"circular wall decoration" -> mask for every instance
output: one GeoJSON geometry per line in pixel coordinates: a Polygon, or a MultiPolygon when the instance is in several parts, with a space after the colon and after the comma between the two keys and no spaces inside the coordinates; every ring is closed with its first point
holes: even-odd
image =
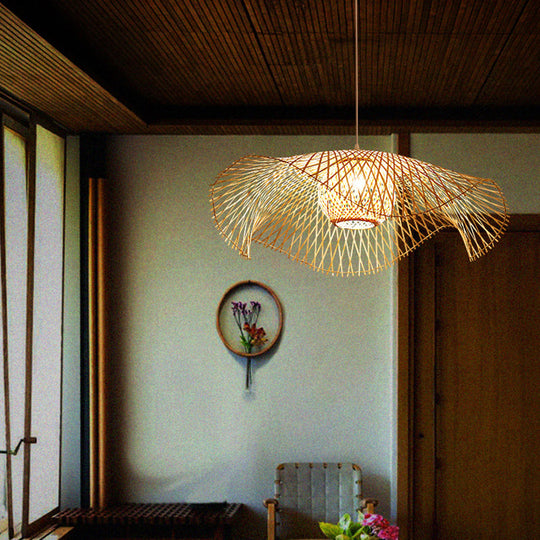
{"type": "Polygon", "coordinates": [[[249,280],[237,283],[228,289],[222,297],[217,310],[216,324],[218,333],[225,346],[235,354],[247,358],[246,388],[251,386],[251,359],[262,355],[275,345],[281,333],[283,320],[282,309],[279,299],[271,288],[259,282],[249,280]]]}

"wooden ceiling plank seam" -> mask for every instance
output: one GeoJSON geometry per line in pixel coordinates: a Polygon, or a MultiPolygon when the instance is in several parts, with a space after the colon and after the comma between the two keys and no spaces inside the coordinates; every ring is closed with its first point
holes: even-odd
{"type": "MultiPolygon", "coordinates": [[[[491,78],[493,73],[500,70],[500,58],[504,51],[509,51],[508,47],[515,37],[515,29],[518,25],[519,20],[525,12],[525,6],[513,24],[511,33],[507,34],[499,34],[505,38],[499,49],[499,54],[494,58],[489,70],[484,79],[484,83],[479,89],[476,96],[475,103],[479,103],[480,99],[480,96],[484,94],[484,89],[488,84],[488,82],[491,78]]],[[[503,76],[500,73],[499,76],[503,76]]]]}
{"type": "MultiPolygon", "coordinates": [[[[168,15],[164,17],[164,13],[160,11],[161,2],[156,2],[153,0],[147,0],[145,4],[145,14],[139,13],[139,17],[145,17],[145,21],[150,17],[151,21],[155,24],[155,28],[158,28],[157,21],[160,21],[159,31],[155,30],[147,31],[146,36],[150,41],[151,37],[158,45],[157,51],[160,51],[160,57],[164,54],[170,58],[176,58],[179,52],[182,56],[185,51],[175,46],[174,38],[177,29],[173,27],[171,19],[168,15]]],[[[181,70],[176,66],[171,66],[166,73],[159,73],[151,72],[151,77],[154,87],[154,96],[156,87],[160,89],[159,96],[166,96],[170,90],[170,85],[166,81],[171,81],[176,88],[180,83],[177,75],[181,70]]],[[[154,55],[155,60],[159,62],[158,58],[154,55]]],[[[207,88],[203,84],[202,88],[207,88]]],[[[137,12],[133,15],[137,16],[137,12]]]]}
{"type": "Polygon", "coordinates": [[[513,30],[514,33],[518,35],[525,34],[533,34],[537,36],[540,32],[540,4],[535,1],[529,1],[525,5],[513,30]]]}
{"type": "MultiPolygon", "coordinates": [[[[366,106],[369,102],[368,89],[370,52],[369,47],[367,11],[367,5],[363,3],[359,2],[358,7],[358,87],[358,94],[359,106],[366,106]]],[[[355,65],[353,51],[353,66],[355,65]]]]}
{"type": "MultiPolygon", "coordinates": [[[[92,15],[96,12],[94,4],[89,5],[84,18],[86,28],[90,25],[89,21],[94,21],[91,26],[93,35],[101,36],[109,42],[118,43],[117,35],[121,34],[121,39],[122,47],[114,47],[114,53],[113,57],[121,59],[121,64],[128,64],[137,65],[139,69],[145,74],[145,78],[151,78],[152,72],[144,62],[140,63],[140,50],[148,50],[146,41],[134,38],[143,33],[141,28],[145,26],[142,22],[145,13],[120,9],[120,6],[111,1],[106,7],[111,10],[107,16],[115,21],[115,26],[122,26],[122,32],[115,30],[114,26],[101,24],[100,20],[92,15]],[[132,46],[136,44],[136,49],[132,46]]],[[[114,64],[118,68],[118,61],[114,64]]],[[[136,4],[132,7],[136,8],[136,4]]]]}
{"type": "Polygon", "coordinates": [[[457,68],[455,64],[458,62],[460,57],[455,54],[457,43],[459,38],[454,34],[442,34],[434,35],[430,34],[427,38],[432,43],[437,43],[437,46],[430,47],[431,50],[438,51],[437,56],[430,58],[427,65],[430,70],[426,76],[429,81],[430,91],[430,95],[433,95],[433,99],[442,99],[446,101],[451,94],[451,86],[455,87],[456,83],[461,84],[458,78],[457,68]],[[440,86],[440,78],[443,68],[451,70],[453,74],[451,80],[443,87],[440,86]]]}
{"type": "Polygon", "coordinates": [[[435,34],[440,34],[441,30],[442,20],[444,19],[447,8],[447,4],[449,4],[452,2],[447,2],[441,3],[436,0],[432,4],[430,8],[428,19],[428,32],[435,34]]]}
{"type": "Polygon", "coordinates": [[[290,79],[290,75],[287,68],[291,63],[291,45],[288,33],[282,33],[280,34],[266,34],[260,42],[265,44],[265,58],[267,58],[267,63],[271,71],[273,80],[276,82],[279,94],[279,98],[282,103],[286,103],[289,99],[287,95],[285,85],[290,79]],[[277,74],[281,74],[281,77],[277,74]],[[282,76],[284,80],[281,80],[282,76]]]}
{"type": "MultiPolygon", "coordinates": [[[[122,73],[125,79],[128,80],[137,87],[137,93],[139,93],[139,85],[135,80],[139,80],[147,81],[155,79],[153,71],[148,62],[140,62],[141,56],[144,56],[144,51],[150,52],[147,40],[138,38],[136,40],[135,35],[141,35],[142,31],[133,30],[141,25],[133,18],[134,14],[127,14],[117,11],[118,7],[114,4],[109,7],[123,23],[124,28],[121,33],[121,47],[118,47],[118,34],[120,33],[111,26],[100,24],[97,19],[92,26],[92,32],[96,37],[92,38],[94,43],[99,42],[100,36],[110,45],[114,45],[114,53],[109,56],[113,62],[109,61],[110,69],[114,69],[122,73]],[[126,71],[125,66],[137,66],[137,79],[134,78],[131,71],[126,71]]],[[[156,88],[152,86],[153,93],[156,93],[156,88]]],[[[157,87],[162,88],[158,82],[157,87]]]]}
{"type": "Polygon", "coordinates": [[[391,103],[392,99],[393,99],[390,90],[394,85],[394,76],[395,72],[393,56],[392,57],[394,41],[393,35],[387,34],[384,38],[381,43],[383,55],[383,62],[381,66],[382,74],[381,95],[379,102],[381,105],[386,106],[391,103]]]}
{"type": "Polygon", "coordinates": [[[423,94],[420,93],[421,87],[428,88],[430,82],[429,77],[429,73],[426,68],[432,60],[426,57],[425,51],[429,51],[429,47],[426,44],[430,38],[424,34],[416,34],[415,36],[413,60],[411,64],[410,94],[414,105],[418,105],[418,98],[423,94]]]}
{"type": "Polygon", "coordinates": [[[396,102],[396,96],[401,96],[401,100],[404,96],[408,97],[407,78],[407,74],[409,71],[411,47],[406,46],[409,40],[410,42],[410,36],[402,34],[398,34],[393,38],[396,40],[395,53],[395,62],[400,64],[398,75],[395,79],[392,94],[392,102],[396,102]]]}
{"type": "Polygon", "coordinates": [[[326,27],[326,24],[324,24],[324,3],[316,5],[317,9],[310,10],[310,15],[312,19],[312,24],[316,35],[324,36],[328,34],[326,27]]]}
{"type": "Polygon", "coordinates": [[[523,3],[519,1],[512,2],[508,0],[500,1],[500,0],[493,5],[487,5],[483,6],[485,13],[486,11],[485,20],[481,20],[475,27],[482,28],[487,34],[498,33],[502,33],[506,34],[512,31],[523,8],[523,3]]]}
{"type": "Polygon", "coordinates": [[[517,36],[514,36],[505,44],[506,52],[511,57],[505,66],[499,66],[491,72],[487,81],[478,98],[478,102],[484,104],[493,104],[493,99],[488,96],[495,94],[499,95],[505,89],[509,89],[503,93],[510,98],[517,84],[523,84],[523,80],[515,81],[509,72],[514,64],[519,64],[525,72],[530,65],[530,73],[536,73],[536,78],[529,78],[530,86],[526,94],[536,96],[540,95],[539,86],[540,73],[538,70],[538,48],[537,37],[530,35],[527,42],[523,42],[520,38],[518,46],[514,47],[514,41],[517,41],[517,36]],[[513,58],[512,50],[517,52],[517,58],[513,58]],[[523,65],[523,59],[529,63],[523,65]]]}
{"type": "Polygon", "coordinates": [[[462,32],[469,34],[469,28],[473,27],[475,21],[479,20],[479,14],[481,7],[478,2],[468,2],[467,5],[467,9],[465,13],[464,24],[465,29],[462,30],[462,32]]]}
{"type": "Polygon", "coordinates": [[[282,32],[281,39],[286,46],[286,52],[287,56],[285,60],[285,73],[287,73],[290,84],[284,86],[287,88],[291,88],[292,92],[287,96],[283,95],[284,88],[281,89],[283,102],[293,104],[298,102],[298,90],[301,84],[301,76],[299,75],[300,67],[303,61],[300,57],[299,47],[297,39],[298,35],[294,30],[294,26],[292,22],[292,15],[290,9],[293,3],[287,3],[282,6],[283,12],[282,19],[285,23],[284,31],[282,32]]]}
{"type": "Polygon", "coordinates": [[[243,8],[249,21],[250,27],[258,34],[263,34],[269,31],[265,23],[266,19],[264,16],[266,9],[264,2],[262,6],[259,5],[259,9],[253,9],[253,5],[257,0],[245,0],[241,3],[243,4],[243,8]]]}
{"type": "Polygon", "coordinates": [[[456,36],[452,34],[441,34],[437,35],[429,34],[425,37],[428,37],[430,44],[434,44],[430,47],[433,52],[429,61],[426,65],[427,72],[425,77],[429,82],[430,93],[433,104],[437,96],[446,102],[451,92],[448,86],[442,88],[436,84],[442,70],[442,66],[447,66],[451,69],[453,74],[450,83],[454,88],[458,77],[457,67],[460,60],[451,53],[455,50],[457,41],[456,36]]]}
{"type": "Polygon", "coordinates": [[[436,33],[442,33],[451,32],[455,27],[455,23],[459,10],[459,2],[445,2],[443,12],[441,18],[440,16],[438,27],[435,29],[436,33]]]}
{"type": "Polygon", "coordinates": [[[185,7],[187,12],[189,12],[191,25],[196,32],[203,33],[207,27],[201,16],[203,12],[201,7],[200,2],[196,2],[197,7],[194,2],[187,1],[182,5],[185,7]]]}
{"type": "Polygon", "coordinates": [[[454,55],[447,60],[452,63],[452,68],[455,75],[449,88],[449,92],[454,95],[453,102],[466,106],[471,104],[466,95],[470,94],[471,76],[471,72],[478,74],[484,71],[484,66],[482,62],[483,56],[481,48],[487,41],[484,36],[479,40],[473,36],[466,43],[460,35],[453,34],[454,48],[454,55]]]}
{"type": "MultiPolygon", "coordinates": [[[[165,66],[180,54],[184,60],[183,64],[192,66],[197,64],[197,56],[187,47],[182,48],[178,39],[181,32],[176,19],[171,13],[162,11],[163,6],[162,2],[151,2],[148,6],[152,11],[156,21],[161,21],[162,32],[156,33],[155,39],[162,56],[164,50],[168,60],[162,64],[165,66]]],[[[209,89],[211,80],[203,79],[198,70],[191,70],[188,77],[183,75],[185,69],[184,65],[172,65],[159,75],[165,83],[161,99],[166,99],[172,95],[176,95],[181,87],[183,96],[200,97],[206,94],[200,89],[209,89]]],[[[193,40],[193,36],[199,34],[198,28],[192,33],[187,32],[183,35],[193,40]]],[[[209,95],[204,99],[209,100],[209,95]]]]}
{"type": "Polygon", "coordinates": [[[414,104],[416,103],[417,95],[417,90],[413,84],[413,74],[415,82],[419,77],[421,85],[426,85],[426,81],[424,79],[425,75],[423,74],[418,75],[420,63],[419,65],[418,51],[421,46],[421,42],[418,34],[407,34],[408,41],[409,41],[407,49],[409,52],[409,58],[407,70],[404,72],[405,78],[404,83],[404,87],[406,90],[409,103],[414,104]]]}
{"type": "Polygon", "coordinates": [[[243,66],[246,70],[246,74],[252,73],[252,69],[248,71],[248,67],[256,68],[255,76],[245,77],[250,83],[250,92],[246,96],[246,103],[248,98],[253,99],[253,96],[259,96],[261,87],[265,89],[268,96],[276,96],[275,82],[275,75],[269,74],[263,69],[268,67],[267,55],[264,49],[265,41],[264,36],[256,36],[250,31],[250,43],[242,44],[238,42],[236,53],[243,66]]]}
{"type": "Polygon", "coordinates": [[[385,31],[381,38],[382,63],[380,67],[382,75],[381,88],[381,93],[378,102],[383,105],[391,104],[392,99],[390,89],[394,88],[394,75],[396,71],[395,67],[396,63],[396,52],[394,36],[395,34],[394,29],[396,25],[395,19],[396,15],[394,2],[386,6],[386,20],[385,31]],[[392,5],[395,9],[390,9],[392,5]]]}
{"type": "MultiPolygon", "coordinates": [[[[135,39],[133,35],[142,33],[133,30],[142,26],[135,17],[135,13],[119,11],[119,7],[114,3],[109,3],[108,8],[112,11],[108,14],[115,20],[118,26],[119,21],[123,23],[124,30],[121,33],[121,39],[122,47],[113,47],[114,53],[110,56],[112,59],[112,63],[109,62],[110,68],[120,71],[129,80],[134,81],[133,76],[126,72],[124,66],[128,65],[137,66],[138,78],[143,77],[145,81],[151,80],[155,80],[153,72],[146,62],[140,62],[141,51],[148,51],[148,46],[145,40],[135,39]],[[134,43],[138,44],[136,48],[132,47],[134,43]]],[[[97,10],[89,9],[85,14],[86,27],[91,26],[92,34],[97,37],[91,37],[94,43],[99,42],[100,37],[111,46],[118,43],[118,32],[110,25],[100,24],[99,19],[95,19],[93,15],[97,10]]],[[[84,28],[80,30],[87,32],[84,28]]],[[[160,87],[159,81],[157,86],[160,87]]]]}
{"type": "MultiPolygon", "coordinates": [[[[207,44],[207,40],[203,39],[204,33],[200,31],[199,26],[192,27],[192,21],[186,21],[186,28],[183,37],[188,39],[191,44],[189,48],[185,47],[183,53],[186,60],[186,64],[192,65],[196,65],[197,61],[197,54],[201,54],[198,50],[208,53],[208,49],[214,53],[214,48],[209,48],[207,44]]],[[[185,70],[179,70],[177,85],[182,87],[186,93],[189,87],[189,96],[200,98],[200,88],[208,88],[208,80],[204,79],[202,73],[200,75],[198,70],[193,70],[189,72],[189,77],[179,75],[185,70]]],[[[224,66],[217,58],[208,54],[207,57],[207,65],[217,66],[223,70],[224,66]]],[[[173,17],[176,25],[180,17],[174,10],[173,17]]],[[[215,70],[211,73],[215,74],[215,70]]],[[[222,76],[226,76],[224,72],[222,76]]]]}
{"type": "Polygon", "coordinates": [[[402,33],[402,29],[406,28],[406,24],[404,21],[402,16],[404,11],[401,5],[401,2],[394,2],[392,3],[394,10],[394,15],[393,19],[394,23],[391,30],[393,34],[397,34],[402,33]]]}
{"type": "MultiPolygon", "coordinates": [[[[283,18],[282,7],[276,2],[266,6],[266,2],[261,2],[265,4],[265,8],[262,13],[263,15],[262,19],[264,22],[266,27],[266,31],[271,35],[279,35],[284,32],[283,23],[283,18]]],[[[257,17],[257,14],[254,15],[257,17]]]]}
{"type": "Polygon", "coordinates": [[[211,33],[218,35],[226,34],[229,30],[228,25],[228,19],[220,16],[221,11],[219,2],[212,2],[210,6],[203,0],[198,0],[198,7],[196,11],[200,19],[201,25],[202,26],[201,31],[205,33],[211,33]]]}
{"type": "Polygon", "coordinates": [[[403,99],[407,99],[411,95],[410,80],[411,67],[413,64],[413,51],[414,53],[413,42],[414,36],[410,33],[403,33],[398,36],[401,43],[399,47],[400,53],[399,59],[401,66],[397,87],[399,89],[399,93],[393,95],[399,95],[403,99]]]}
{"type": "Polygon", "coordinates": [[[328,9],[328,3],[322,3],[318,12],[318,27],[320,30],[320,54],[317,65],[318,75],[321,81],[321,90],[328,96],[324,102],[330,106],[344,102],[341,98],[342,89],[340,88],[341,84],[336,82],[341,74],[344,70],[341,66],[347,65],[342,55],[340,55],[340,45],[342,42],[340,38],[339,14],[341,10],[341,4],[338,9],[328,9]]]}
{"type": "Polygon", "coordinates": [[[473,79],[478,82],[473,87],[471,82],[470,95],[470,105],[479,104],[479,97],[483,89],[487,83],[495,65],[507,40],[499,34],[494,34],[489,40],[482,36],[477,39],[477,46],[476,53],[482,56],[482,61],[478,63],[483,67],[481,81],[478,76],[473,79]]]}
{"type": "MultiPolygon", "coordinates": [[[[275,83],[275,76],[263,70],[266,67],[272,69],[268,64],[267,58],[270,58],[265,51],[263,45],[265,40],[260,38],[265,34],[256,35],[252,29],[260,27],[255,19],[250,22],[250,29],[247,34],[251,41],[245,46],[239,43],[238,55],[244,58],[244,66],[246,59],[249,65],[256,68],[257,72],[255,77],[246,77],[250,82],[250,92],[246,96],[245,101],[252,100],[254,96],[260,96],[260,87],[264,84],[268,96],[275,96],[272,101],[276,101],[275,97],[277,97],[282,93],[277,90],[275,83]],[[247,50],[250,52],[249,57],[245,55],[247,50]]],[[[249,17],[249,5],[245,16],[249,17]]],[[[261,95],[261,103],[264,96],[261,95]]]]}
{"type": "Polygon", "coordinates": [[[386,17],[387,15],[385,34],[391,34],[395,33],[396,19],[396,2],[391,2],[386,7],[386,17]]]}
{"type": "Polygon", "coordinates": [[[325,3],[317,5],[317,9],[311,10],[312,23],[317,37],[315,42],[317,50],[312,69],[315,77],[318,82],[318,88],[322,95],[320,101],[326,105],[331,105],[336,102],[334,86],[330,85],[328,75],[323,68],[323,65],[328,64],[336,73],[337,67],[335,62],[327,62],[328,55],[335,57],[335,48],[329,40],[329,34],[324,16],[325,12],[325,3]]]}
{"type": "MultiPolygon", "coordinates": [[[[189,77],[182,77],[184,70],[178,65],[170,66],[166,73],[161,73],[159,76],[164,78],[163,91],[159,94],[164,97],[174,89],[175,95],[181,87],[184,95],[194,96],[198,93],[196,89],[199,88],[200,94],[205,95],[204,91],[208,86],[205,81],[201,78],[197,70],[192,70],[189,77]]],[[[171,58],[176,58],[179,53],[185,64],[196,65],[196,61],[195,56],[188,53],[187,47],[183,49],[176,45],[176,37],[179,31],[178,27],[174,25],[175,21],[167,13],[165,26],[162,26],[162,32],[155,32],[153,37],[158,46],[158,50],[171,58]]],[[[165,15],[160,9],[160,5],[152,0],[146,6],[152,9],[156,18],[165,15]]],[[[192,38],[191,34],[185,34],[186,37],[192,38]]]]}
{"type": "Polygon", "coordinates": [[[428,92],[430,95],[433,103],[438,99],[442,99],[446,102],[451,94],[449,85],[455,87],[458,78],[457,69],[457,64],[459,60],[454,53],[458,39],[454,34],[428,34],[424,36],[429,42],[429,49],[432,53],[425,64],[426,72],[426,79],[428,82],[428,92]],[[442,88],[437,85],[439,80],[440,75],[443,71],[443,67],[452,70],[452,77],[449,84],[442,88]]]}
{"type": "MultiPolygon", "coordinates": [[[[209,93],[211,90],[211,80],[203,79],[198,70],[191,71],[189,77],[182,76],[183,70],[178,68],[174,74],[170,74],[174,89],[183,88],[186,93],[186,86],[191,89],[189,93],[190,96],[198,96],[205,95],[206,102],[212,101],[209,93]],[[207,89],[207,93],[201,92],[200,88],[207,89]]],[[[170,54],[174,56],[176,52],[182,52],[188,63],[192,65],[196,65],[198,60],[197,56],[186,49],[184,51],[177,40],[179,33],[177,28],[173,27],[170,22],[168,26],[169,31],[167,40],[165,35],[161,40],[166,39],[165,47],[170,51],[170,54]],[[186,54],[186,53],[189,52],[189,61],[186,54]]],[[[214,49],[208,47],[205,43],[209,41],[207,36],[211,33],[207,27],[206,31],[202,32],[197,27],[189,36],[192,41],[195,35],[198,39],[201,46],[197,49],[207,52],[214,49]]],[[[223,62],[216,58],[217,61],[210,64],[219,68],[212,70],[212,74],[218,74],[219,70],[223,71],[223,77],[225,77],[224,66],[223,62]]],[[[158,5],[154,5],[157,12],[163,14],[160,10],[158,5]]],[[[170,19],[170,13],[166,13],[167,18],[170,19]]],[[[208,55],[207,60],[215,58],[208,55]]],[[[216,78],[216,82],[220,79],[216,78]]]]}
{"type": "MultiPolygon", "coordinates": [[[[355,13],[352,5],[346,4],[344,9],[339,11],[339,26],[341,30],[336,41],[340,46],[335,48],[338,56],[336,59],[336,66],[342,66],[340,71],[344,72],[344,83],[339,93],[340,99],[340,104],[345,104],[350,103],[354,108],[356,105],[356,71],[355,48],[356,39],[359,39],[359,65],[362,52],[360,48],[362,32],[362,28],[360,24],[360,16],[358,13],[358,37],[355,36],[355,13]]],[[[359,91],[360,89],[360,73],[359,75],[359,91]]],[[[358,99],[360,99],[360,90],[358,99]]]]}
{"type": "MultiPolygon", "coordinates": [[[[293,21],[294,16],[293,9],[296,3],[288,1],[290,2],[280,2],[280,7],[282,11],[283,19],[281,20],[285,22],[284,32],[290,34],[294,34],[296,31],[295,24],[293,21]]],[[[299,24],[299,30],[304,25],[299,24]]]]}
{"type": "Polygon", "coordinates": [[[422,13],[423,9],[422,8],[424,2],[421,0],[415,0],[412,5],[408,8],[413,11],[411,14],[414,22],[412,31],[414,34],[421,35],[424,33],[422,27],[422,13]]]}
{"type": "MultiPolygon", "coordinates": [[[[320,47],[322,40],[321,34],[317,32],[316,26],[313,18],[314,14],[312,10],[308,10],[305,18],[306,22],[305,26],[307,30],[295,33],[295,40],[297,49],[306,51],[302,63],[306,67],[300,78],[298,87],[301,91],[299,94],[298,104],[305,94],[307,95],[310,103],[314,105],[327,104],[324,99],[322,89],[322,85],[323,81],[318,78],[318,72],[316,68],[317,63],[320,61],[322,54],[320,47]]],[[[341,85],[341,77],[337,77],[334,84],[341,85]]]]}

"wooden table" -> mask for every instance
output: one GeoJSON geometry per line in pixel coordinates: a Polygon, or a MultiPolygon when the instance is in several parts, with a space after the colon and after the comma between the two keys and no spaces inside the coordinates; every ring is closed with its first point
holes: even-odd
{"type": "Polygon", "coordinates": [[[76,537],[81,539],[106,538],[192,538],[214,540],[222,540],[230,538],[231,525],[243,504],[222,502],[224,503],[135,503],[123,504],[99,510],[78,508],[64,510],[53,518],[58,525],[75,527],[76,537]]]}

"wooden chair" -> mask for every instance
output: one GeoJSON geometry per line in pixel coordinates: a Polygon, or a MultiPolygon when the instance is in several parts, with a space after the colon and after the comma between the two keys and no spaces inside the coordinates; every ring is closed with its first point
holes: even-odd
{"type": "Polygon", "coordinates": [[[348,513],[355,520],[360,509],[363,513],[373,513],[378,501],[371,499],[362,499],[362,474],[359,466],[352,463],[283,463],[276,468],[274,488],[274,498],[263,501],[268,513],[268,540],[300,538],[324,538],[317,522],[322,521],[336,523],[343,514],[348,513]]]}

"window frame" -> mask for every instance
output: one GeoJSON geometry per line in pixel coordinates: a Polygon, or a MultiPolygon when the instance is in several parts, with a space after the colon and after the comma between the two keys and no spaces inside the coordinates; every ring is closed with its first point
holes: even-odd
{"type": "Polygon", "coordinates": [[[59,509],[61,497],[62,465],[62,423],[64,350],[62,345],[64,332],[63,328],[65,297],[66,229],[66,141],[67,133],[56,126],[32,113],[27,113],[0,98],[0,256],[0,291],[2,322],[2,344],[4,379],[4,405],[6,492],[6,504],[9,538],[13,538],[20,531],[21,537],[29,537],[45,527],[59,509]],[[59,440],[58,459],[58,490],[53,509],[30,522],[31,466],[32,460],[31,446],[35,442],[32,437],[32,386],[34,319],[34,302],[36,218],[37,130],[38,125],[61,138],[63,146],[63,170],[60,179],[62,187],[61,216],[61,281],[60,298],[61,310],[60,355],[59,359],[60,379],[58,394],[60,402],[58,433],[59,440]],[[14,502],[12,456],[13,447],[18,443],[13,444],[10,422],[10,403],[13,399],[9,392],[9,371],[7,307],[7,270],[6,263],[8,255],[6,248],[5,197],[5,128],[10,129],[23,137],[25,141],[25,155],[27,206],[27,216],[26,319],[25,353],[24,364],[25,375],[24,406],[23,471],[22,486],[22,519],[20,524],[15,524],[13,512],[14,502]]]}

